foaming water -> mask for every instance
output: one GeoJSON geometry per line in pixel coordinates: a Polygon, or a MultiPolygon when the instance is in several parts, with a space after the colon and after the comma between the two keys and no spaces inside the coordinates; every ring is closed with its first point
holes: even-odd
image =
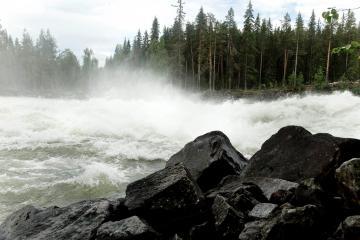
{"type": "MultiPolygon", "coordinates": [[[[198,136],[212,130],[220,130],[227,134],[236,148],[246,156],[250,156],[260,148],[263,142],[282,127],[288,125],[301,125],[314,133],[327,132],[338,136],[360,138],[360,98],[346,92],[339,92],[328,95],[309,95],[301,97],[297,96],[267,102],[261,101],[240,100],[215,102],[201,100],[195,96],[186,96],[172,88],[162,88],[154,94],[136,94],[129,92],[125,88],[123,92],[113,92],[83,100],[76,100],[10,97],[0,97],[0,221],[12,211],[26,204],[34,204],[38,206],[63,205],[83,199],[99,197],[116,197],[123,196],[127,184],[163,167],[166,160],[186,143],[198,136]]],[[[147,91],[155,86],[145,86],[147,91]]]]}

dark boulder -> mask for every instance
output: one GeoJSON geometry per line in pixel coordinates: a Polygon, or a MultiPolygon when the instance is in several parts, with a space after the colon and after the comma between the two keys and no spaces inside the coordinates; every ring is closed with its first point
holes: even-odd
{"type": "Polygon", "coordinates": [[[187,170],[181,163],[177,165],[168,167],[133,183],[129,184],[126,190],[126,200],[125,204],[132,213],[144,218],[154,227],[160,228],[164,231],[169,231],[176,230],[192,223],[199,213],[199,204],[203,197],[202,193],[187,170]]]}
{"type": "Polygon", "coordinates": [[[247,182],[255,184],[260,188],[268,200],[270,200],[272,196],[274,198],[277,196],[273,196],[275,194],[279,194],[277,195],[284,194],[288,194],[296,189],[299,185],[300,184],[280,179],[275,178],[259,177],[248,177],[250,178],[246,178],[242,179],[243,182],[247,182]]]}
{"type": "Polygon", "coordinates": [[[204,223],[193,226],[190,230],[189,235],[189,239],[194,240],[201,240],[206,239],[210,240],[212,239],[216,239],[216,234],[213,223],[208,222],[204,222],[204,223]]]}
{"type": "Polygon", "coordinates": [[[360,240],[360,215],[356,215],[354,216],[350,216],[345,219],[339,226],[337,230],[332,238],[329,239],[334,240],[360,240]]]}
{"type": "Polygon", "coordinates": [[[214,217],[214,221],[216,232],[217,239],[231,240],[237,238],[243,229],[244,225],[244,215],[240,212],[237,211],[227,203],[224,197],[218,195],[215,199],[212,208],[212,212],[214,217]]]}
{"type": "Polygon", "coordinates": [[[263,238],[263,235],[262,230],[267,222],[263,221],[259,220],[261,221],[255,221],[246,223],[245,226],[238,239],[241,240],[260,240],[265,239],[267,238],[263,238]]]}
{"type": "MultiPolygon", "coordinates": [[[[31,206],[27,206],[17,211],[8,217],[0,227],[0,240],[21,240],[25,239],[30,240],[48,240],[46,239],[59,240],[67,239],[76,240],[93,240],[97,230],[102,223],[110,219],[118,207],[119,202],[112,202],[107,200],[99,199],[101,200],[83,201],[62,208],[56,207],[52,207],[44,209],[37,209],[31,206]]],[[[119,211],[116,216],[120,218],[121,213],[119,211]]]]}
{"type": "Polygon", "coordinates": [[[234,208],[238,211],[242,212],[246,214],[253,209],[253,207],[259,203],[268,201],[263,194],[260,188],[256,185],[252,183],[243,183],[239,176],[227,176],[221,182],[217,188],[210,191],[206,194],[207,199],[213,199],[217,196],[220,195],[225,198],[228,203],[234,208]]]}
{"type": "Polygon", "coordinates": [[[349,240],[360,240],[360,215],[356,215],[358,216],[351,216],[346,218],[342,224],[342,228],[344,235],[344,239],[349,240]]]}
{"type": "Polygon", "coordinates": [[[183,163],[197,182],[202,190],[206,191],[214,187],[220,182],[222,178],[228,175],[238,175],[247,164],[247,159],[233,147],[226,135],[218,131],[214,131],[201,136],[197,138],[193,141],[185,145],[185,147],[169,159],[166,166],[172,166],[178,163],[183,163]]]}
{"type": "Polygon", "coordinates": [[[336,179],[339,186],[339,190],[349,206],[353,206],[360,209],[360,158],[356,159],[353,159],[349,161],[343,163],[336,171],[336,179]]]}
{"type": "Polygon", "coordinates": [[[263,177],[278,178],[290,181],[299,182],[305,179],[312,178],[316,178],[323,184],[329,187],[333,187],[334,183],[333,178],[335,170],[338,167],[344,162],[352,158],[360,156],[360,140],[335,137],[329,134],[312,134],[304,128],[295,126],[289,126],[283,128],[264,143],[259,151],[250,159],[249,163],[242,173],[242,177],[263,177]]]}
{"type": "Polygon", "coordinates": [[[309,178],[311,179],[307,179],[300,182],[299,186],[295,189],[294,196],[291,200],[292,205],[301,206],[308,205],[308,204],[320,206],[324,205],[327,206],[331,203],[331,199],[333,196],[325,191],[317,180],[313,178],[309,178]]]}
{"type": "Polygon", "coordinates": [[[321,229],[319,225],[321,221],[319,212],[316,206],[309,205],[302,207],[295,208],[290,205],[284,205],[273,217],[252,222],[246,224],[244,230],[240,233],[239,239],[244,240],[290,240],[301,240],[305,239],[312,240],[316,240],[321,239],[321,229]]]}
{"type": "Polygon", "coordinates": [[[147,223],[136,216],[128,218],[118,221],[112,222],[107,222],[101,225],[97,232],[96,240],[145,240],[143,239],[150,240],[156,240],[160,239],[159,234],[154,231],[147,223]]]}

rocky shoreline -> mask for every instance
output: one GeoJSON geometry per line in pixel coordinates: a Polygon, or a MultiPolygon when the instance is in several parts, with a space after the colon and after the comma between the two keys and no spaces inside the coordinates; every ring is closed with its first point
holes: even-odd
{"type": "Polygon", "coordinates": [[[169,159],[165,168],[128,185],[125,198],[114,201],[100,199],[84,201],[60,208],[55,206],[43,209],[27,206],[11,214],[0,226],[0,240],[61,240],[65,239],[82,240],[169,240],[177,239],[190,240],[214,239],[243,240],[360,240],[360,140],[334,137],[328,134],[312,134],[302,127],[289,126],[281,129],[264,143],[259,151],[248,160],[232,146],[229,139],[222,132],[211,132],[197,138],[169,159]]]}

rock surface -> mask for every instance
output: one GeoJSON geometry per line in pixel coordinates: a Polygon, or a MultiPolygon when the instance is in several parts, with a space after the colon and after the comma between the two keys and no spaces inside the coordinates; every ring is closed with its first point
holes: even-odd
{"type": "Polygon", "coordinates": [[[346,218],[342,224],[342,228],[344,235],[344,239],[351,240],[359,240],[360,238],[360,215],[356,215],[358,216],[351,216],[346,218]]]}
{"type": "Polygon", "coordinates": [[[243,229],[244,217],[242,213],[237,211],[233,208],[227,203],[225,198],[221,196],[217,196],[214,201],[212,208],[213,213],[215,221],[215,227],[218,239],[235,239],[240,233],[243,229]]]}
{"type": "Polygon", "coordinates": [[[97,231],[96,240],[144,240],[142,239],[151,240],[155,240],[160,239],[159,235],[146,223],[142,220],[136,216],[134,216],[129,218],[118,221],[112,222],[107,222],[102,225],[97,231]]]}
{"type": "Polygon", "coordinates": [[[203,197],[201,191],[198,187],[185,167],[181,163],[174,166],[170,166],[133,183],[129,184],[126,190],[126,199],[125,204],[131,212],[147,219],[158,227],[167,229],[170,226],[180,227],[183,224],[187,224],[198,212],[198,205],[203,197]]]}
{"type": "Polygon", "coordinates": [[[322,184],[328,185],[332,183],[331,178],[333,177],[334,169],[339,166],[344,162],[352,158],[360,156],[360,140],[334,137],[329,134],[312,134],[304,128],[296,126],[289,126],[281,129],[263,144],[261,148],[250,160],[248,165],[242,173],[242,177],[264,177],[277,178],[295,182],[299,182],[309,178],[315,178],[320,180],[322,184]]]}
{"type": "Polygon", "coordinates": [[[340,186],[341,192],[344,198],[348,199],[351,205],[352,204],[357,206],[360,207],[360,158],[356,159],[353,159],[342,164],[336,171],[336,179],[340,186]]]}
{"type": "Polygon", "coordinates": [[[257,219],[262,219],[271,217],[271,216],[274,212],[278,206],[279,205],[268,203],[259,203],[250,211],[249,216],[250,217],[257,219]]]}
{"type": "Polygon", "coordinates": [[[107,200],[94,200],[90,201],[84,201],[70,205],[64,208],[52,207],[44,209],[37,209],[31,206],[27,206],[10,215],[0,227],[0,239],[3,240],[45,240],[49,239],[56,240],[68,239],[75,240],[92,240],[101,224],[109,219],[116,208],[116,204],[107,200]]]}
{"type": "Polygon", "coordinates": [[[222,178],[228,175],[233,175],[240,174],[241,170],[247,165],[247,159],[233,147],[227,136],[221,132],[215,131],[216,132],[211,132],[197,138],[193,141],[185,145],[185,147],[169,159],[166,166],[172,166],[181,162],[187,168],[202,190],[206,191],[215,186],[220,182],[222,178]]]}
{"type": "Polygon", "coordinates": [[[261,202],[267,201],[261,190],[257,185],[250,183],[243,183],[239,176],[229,176],[224,178],[219,187],[208,192],[206,197],[209,199],[215,198],[218,195],[225,197],[228,203],[238,211],[246,213],[250,211],[255,205],[261,202]]]}
{"type": "Polygon", "coordinates": [[[299,185],[300,184],[280,179],[275,178],[259,177],[249,177],[251,178],[246,178],[241,181],[246,182],[250,182],[259,186],[269,201],[273,194],[277,193],[280,191],[284,191],[288,192],[296,189],[299,185]]]}

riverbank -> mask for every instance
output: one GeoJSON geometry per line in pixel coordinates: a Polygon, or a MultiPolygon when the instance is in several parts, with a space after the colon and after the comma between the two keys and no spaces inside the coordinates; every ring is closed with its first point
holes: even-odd
{"type": "Polygon", "coordinates": [[[291,96],[295,95],[316,94],[330,94],[337,91],[349,91],[355,95],[360,96],[360,80],[352,82],[334,82],[320,88],[313,85],[305,85],[299,89],[283,88],[260,89],[256,89],[240,90],[242,89],[234,90],[227,90],[211,92],[208,91],[204,92],[203,97],[206,99],[239,99],[244,98],[258,100],[273,100],[277,99],[291,96]]]}

